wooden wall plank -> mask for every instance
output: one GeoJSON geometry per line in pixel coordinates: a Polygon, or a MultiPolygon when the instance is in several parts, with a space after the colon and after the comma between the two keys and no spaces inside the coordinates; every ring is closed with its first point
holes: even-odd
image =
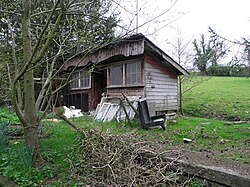
{"type": "Polygon", "coordinates": [[[172,71],[166,67],[157,62],[156,60],[151,57],[147,55],[145,55],[145,90],[148,103],[153,106],[155,111],[150,111],[152,116],[157,111],[177,110],[178,108],[178,91],[177,76],[174,76],[172,71]]]}

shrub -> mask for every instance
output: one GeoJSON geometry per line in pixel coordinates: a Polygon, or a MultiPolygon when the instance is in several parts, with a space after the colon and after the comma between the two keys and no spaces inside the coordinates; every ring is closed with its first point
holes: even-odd
{"type": "Polygon", "coordinates": [[[0,107],[0,118],[2,122],[3,120],[6,121],[10,122],[10,124],[19,124],[20,122],[17,116],[11,109],[5,108],[0,107]]]}
{"type": "Polygon", "coordinates": [[[238,77],[242,77],[246,76],[245,73],[246,67],[244,66],[210,66],[207,71],[207,75],[212,76],[229,76],[238,77]]]}

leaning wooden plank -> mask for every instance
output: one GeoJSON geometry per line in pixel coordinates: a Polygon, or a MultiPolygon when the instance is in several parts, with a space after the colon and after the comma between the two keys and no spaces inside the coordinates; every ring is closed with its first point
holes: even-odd
{"type": "Polygon", "coordinates": [[[124,120],[126,119],[126,117],[125,113],[123,109],[120,105],[117,106],[119,106],[118,110],[116,114],[116,118],[117,122],[121,122],[119,121],[124,120]]]}
{"type": "Polygon", "coordinates": [[[126,116],[126,120],[129,122],[130,122],[129,116],[125,107],[123,103],[121,98],[119,98],[121,107],[122,107],[124,111],[126,116]]]}
{"type": "MultiPolygon", "coordinates": [[[[130,119],[134,119],[134,118],[136,114],[132,107],[131,108],[129,104],[128,106],[129,108],[128,112],[129,116],[130,119]]],[[[138,102],[136,99],[133,103],[134,108],[137,108],[138,106],[138,102]]]]}
{"type": "Polygon", "coordinates": [[[136,109],[133,104],[132,104],[124,93],[122,93],[123,96],[127,102],[136,114],[139,115],[138,111],[136,109]]]}

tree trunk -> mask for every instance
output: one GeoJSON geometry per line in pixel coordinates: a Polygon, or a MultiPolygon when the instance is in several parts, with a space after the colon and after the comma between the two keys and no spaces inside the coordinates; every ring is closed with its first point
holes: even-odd
{"type": "MultiPolygon", "coordinates": [[[[38,134],[38,127],[36,115],[35,100],[34,79],[34,75],[33,70],[31,65],[30,65],[24,75],[24,116],[27,122],[26,124],[23,124],[24,128],[25,142],[27,147],[33,150],[34,152],[34,158],[40,158],[40,150],[38,134]]],[[[31,60],[32,49],[31,44],[30,19],[30,15],[31,1],[29,0],[23,0],[23,6],[22,29],[23,46],[24,60],[23,58],[24,62],[25,63],[31,60]]]]}
{"type": "Polygon", "coordinates": [[[34,157],[36,158],[40,158],[40,151],[38,132],[38,128],[39,124],[37,124],[36,112],[35,103],[35,95],[34,84],[33,71],[31,70],[24,75],[24,92],[25,100],[24,111],[24,115],[26,119],[28,122],[29,123],[24,126],[24,131],[26,146],[34,150],[34,157]]]}
{"type": "Polygon", "coordinates": [[[40,147],[38,133],[38,125],[34,125],[28,124],[28,126],[24,128],[24,134],[26,147],[27,147],[33,150],[33,154],[34,158],[39,158],[40,160],[40,147]]]}

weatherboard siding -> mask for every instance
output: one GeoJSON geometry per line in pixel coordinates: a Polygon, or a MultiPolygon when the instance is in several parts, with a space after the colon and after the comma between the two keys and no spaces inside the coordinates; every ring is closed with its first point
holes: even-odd
{"type": "Polygon", "coordinates": [[[140,87],[122,87],[118,88],[120,87],[114,88],[107,88],[107,93],[108,97],[122,97],[122,93],[123,93],[127,96],[142,96],[143,92],[143,88],[142,86],[140,87]]]}
{"type": "Polygon", "coordinates": [[[156,111],[163,112],[177,110],[178,108],[178,95],[177,76],[176,76],[170,71],[169,71],[167,67],[161,65],[154,59],[149,56],[145,56],[145,90],[146,96],[149,106],[150,107],[151,107],[150,111],[151,115],[155,115],[156,111]]]}

